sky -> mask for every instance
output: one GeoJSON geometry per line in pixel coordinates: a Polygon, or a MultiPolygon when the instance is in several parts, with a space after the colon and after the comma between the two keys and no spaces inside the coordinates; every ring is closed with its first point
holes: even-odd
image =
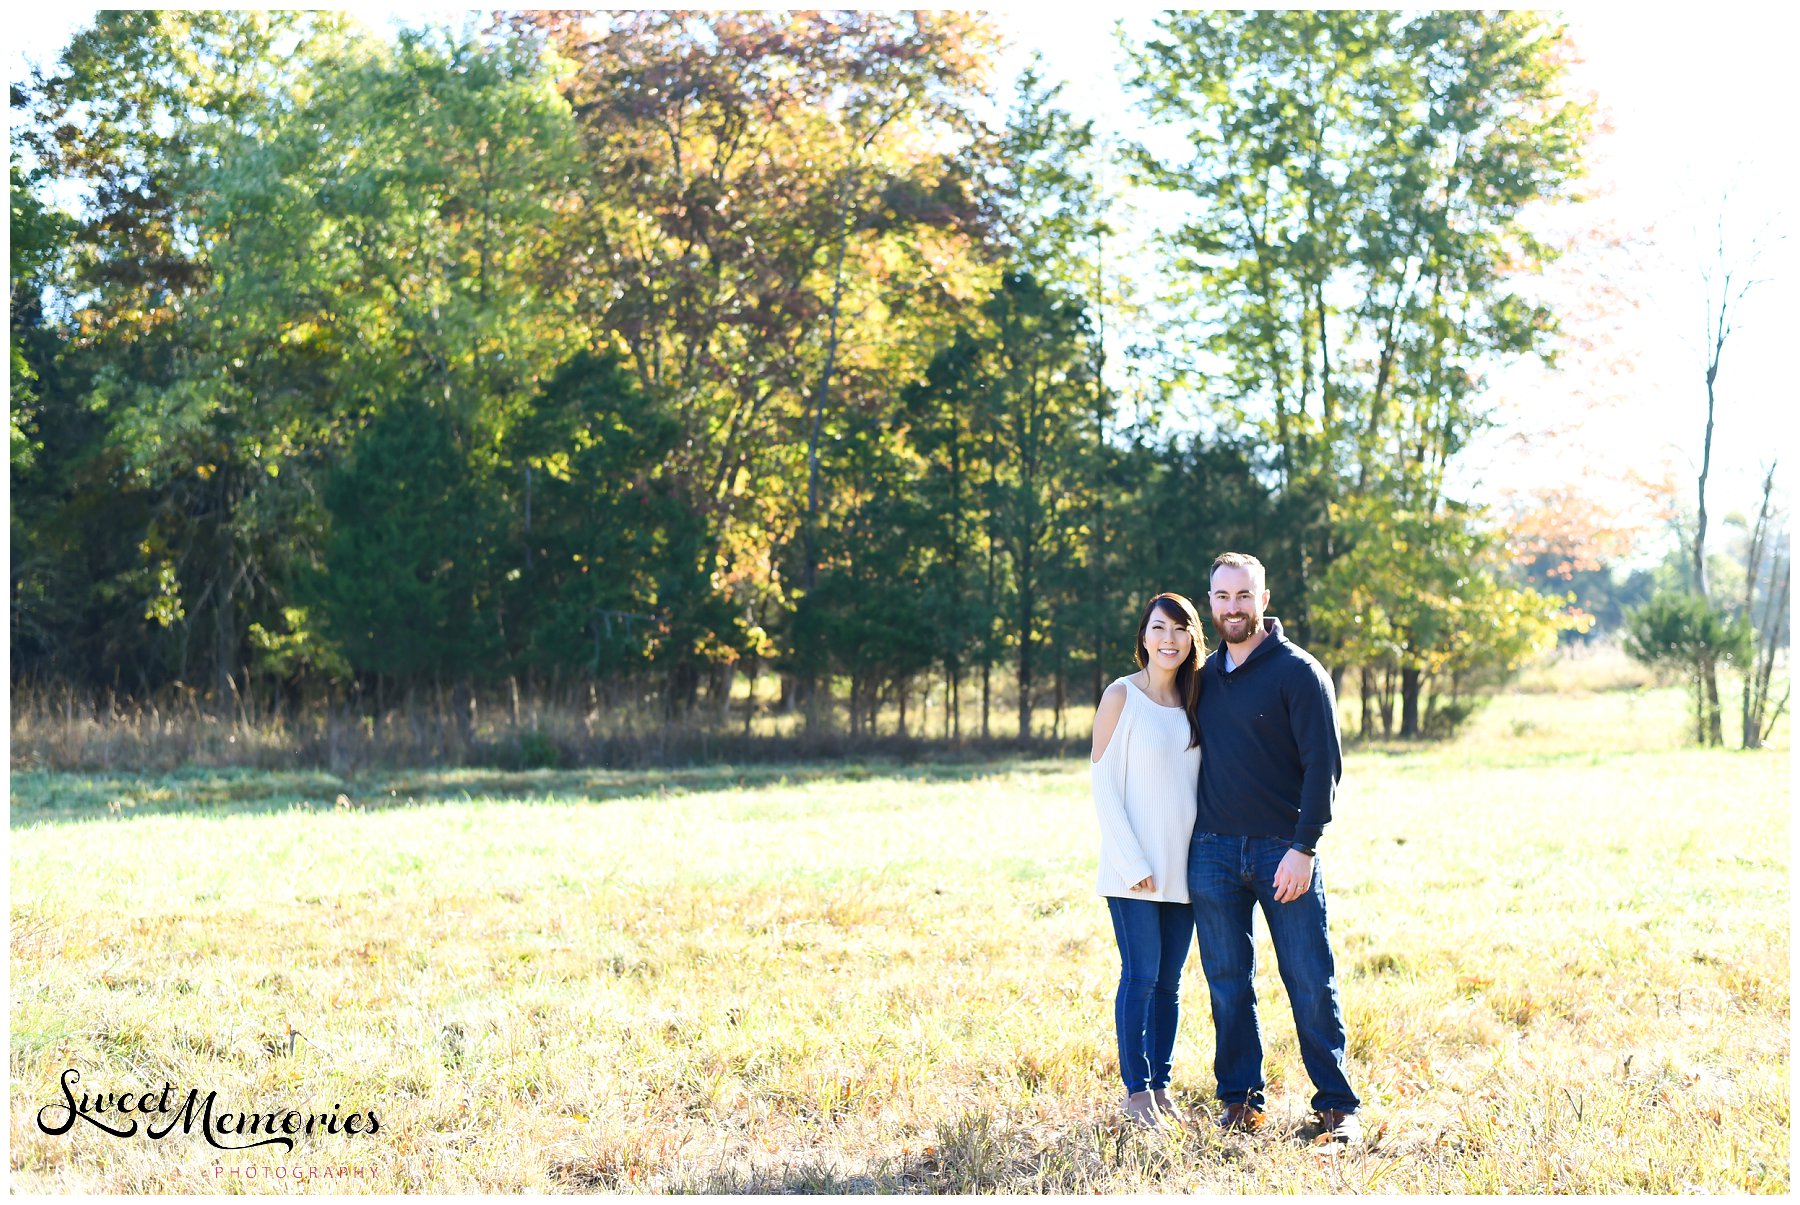
{"type": "MultiPolygon", "coordinates": [[[[1691,506],[1705,425],[1703,259],[1723,211],[1729,245],[1742,247],[1761,232],[1760,282],[1747,297],[1717,377],[1717,422],[1708,506],[1716,515],[1755,509],[1765,466],[1791,452],[1787,420],[1800,394],[1783,354],[1800,317],[1800,239],[1789,237],[1796,211],[1786,194],[1790,55],[1797,23],[1791,9],[1721,7],[1683,11],[1595,5],[1565,12],[1581,58],[1575,84],[1594,93],[1610,126],[1590,155],[1590,199],[1580,207],[1579,221],[1631,235],[1630,253],[1568,265],[1544,286],[1576,310],[1586,287],[1602,272],[1617,283],[1630,307],[1612,320],[1575,323],[1571,332],[1593,348],[1569,354],[1555,371],[1520,363],[1490,374],[1490,388],[1500,425],[1464,453],[1460,473],[1474,495],[1498,502],[1510,492],[1576,483],[1617,506],[1649,513],[1636,479],[1674,477],[1691,506]]],[[[1000,89],[1034,49],[1043,53],[1049,74],[1066,82],[1062,104],[1106,133],[1132,133],[1139,124],[1122,89],[1116,20],[1140,37],[1150,29],[1155,9],[1115,6],[991,11],[1010,42],[1001,62],[1000,89]]],[[[8,79],[20,79],[26,63],[47,63],[95,9],[32,6],[10,13],[4,36],[8,79]]],[[[386,5],[357,9],[378,28],[399,13],[415,19],[468,11],[386,5]]],[[[1792,464],[1777,474],[1785,497],[1792,464]]]]}

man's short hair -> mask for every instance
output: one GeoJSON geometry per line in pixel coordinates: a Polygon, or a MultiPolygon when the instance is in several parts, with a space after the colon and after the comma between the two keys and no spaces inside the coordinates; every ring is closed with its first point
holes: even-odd
{"type": "Polygon", "coordinates": [[[1209,572],[1209,583],[1213,574],[1221,567],[1234,567],[1248,569],[1255,581],[1259,583],[1259,588],[1266,589],[1266,571],[1259,559],[1252,555],[1234,552],[1225,552],[1216,557],[1209,572]]]}

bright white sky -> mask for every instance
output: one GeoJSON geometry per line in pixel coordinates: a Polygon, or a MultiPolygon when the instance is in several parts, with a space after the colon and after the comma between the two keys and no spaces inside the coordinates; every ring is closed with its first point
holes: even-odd
{"type": "MultiPolygon", "coordinates": [[[[1466,454],[1463,470],[1482,497],[1582,477],[1623,503],[1642,497],[1614,484],[1632,473],[1679,478],[1683,500],[1691,505],[1704,425],[1702,247],[1727,184],[1733,189],[1727,228],[1744,240],[1765,227],[1772,242],[1727,352],[1719,378],[1711,509],[1717,514],[1754,508],[1764,464],[1791,453],[1786,432],[1800,392],[1783,355],[1800,318],[1796,257],[1791,194],[1784,195],[1791,135],[1790,58],[1797,28],[1791,8],[1712,6],[1702,13],[1622,7],[1572,12],[1567,19],[1581,51],[1580,86],[1594,91],[1612,124],[1592,162],[1593,183],[1602,195],[1584,206],[1587,222],[1636,234],[1641,244],[1621,278],[1636,307],[1621,323],[1590,323],[1581,332],[1603,344],[1596,352],[1571,357],[1556,373],[1523,366],[1496,374],[1492,383],[1505,426],[1466,454]]],[[[1102,132],[1132,131],[1137,124],[1121,88],[1116,18],[1141,38],[1155,10],[1113,5],[994,13],[1014,42],[1002,65],[1008,77],[1034,48],[1043,51],[1051,73],[1068,81],[1063,103],[1078,115],[1094,117],[1102,132]]],[[[27,63],[48,63],[93,9],[25,6],[10,13],[4,33],[9,80],[20,78],[27,63]]],[[[417,18],[449,15],[443,8],[384,6],[364,9],[377,26],[399,11],[417,18]]]]}

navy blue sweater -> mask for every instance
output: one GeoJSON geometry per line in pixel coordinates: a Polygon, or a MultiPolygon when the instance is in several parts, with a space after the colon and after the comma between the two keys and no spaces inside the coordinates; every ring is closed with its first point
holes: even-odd
{"type": "Polygon", "coordinates": [[[1225,672],[1225,646],[1215,649],[1203,666],[1199,705],[1202,757],[1197,793],[1196,830],[1236,836],[1270,836],[1315,848],[1331,814],[1331,806],[1342,765],[1335,696],[1329,676],[1314,658],[1284,637],[1279,620],[1265,616],[1266,637],[1234,671],[1225,672]]]}

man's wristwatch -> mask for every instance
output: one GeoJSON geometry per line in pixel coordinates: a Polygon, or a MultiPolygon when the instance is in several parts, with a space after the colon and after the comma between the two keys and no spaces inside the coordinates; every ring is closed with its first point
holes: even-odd
{"type": "Polygon", "coordinates": [[[1296,841],[1291,844],[1290,848],[1309,857],[1316,857],[1316,850],[1296,841]]]}

